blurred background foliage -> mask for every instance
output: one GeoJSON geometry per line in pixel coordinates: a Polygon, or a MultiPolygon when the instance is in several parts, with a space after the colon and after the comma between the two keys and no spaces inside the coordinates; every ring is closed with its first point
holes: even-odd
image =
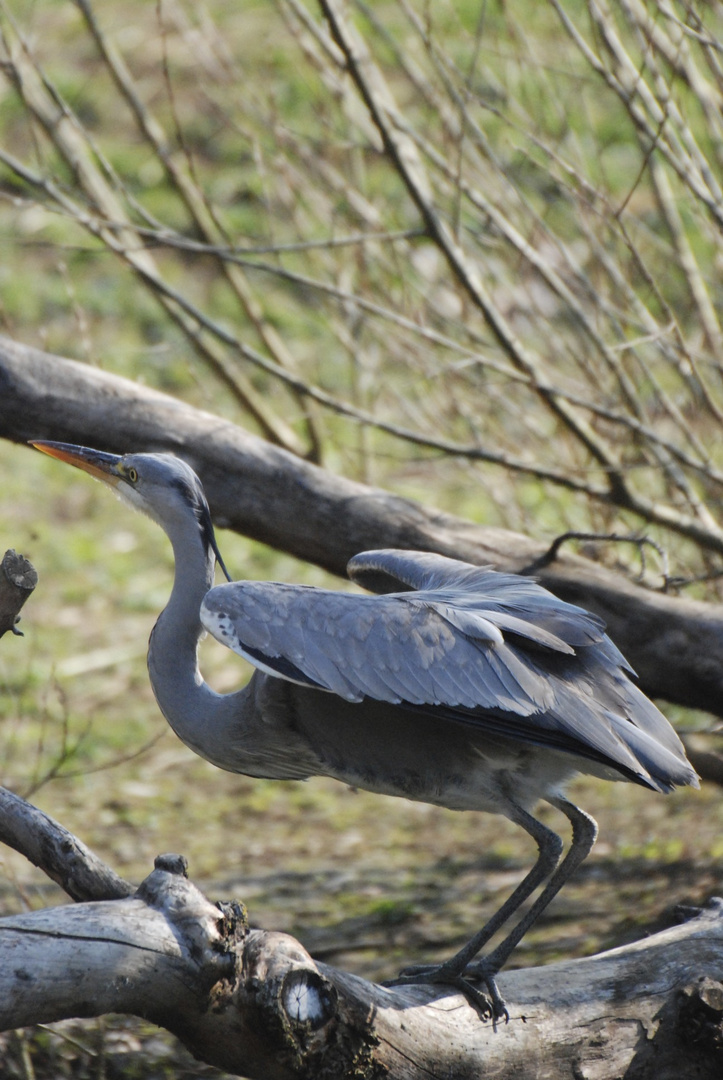
{"type": "MultiPolygon", "coordinates": [[[[121,0],[0,0],[0,330],[12,337],[141,381],[216,413],[331,469],[474,519],[549,539],[569,529],[647,534],[666,551],[645,567],[646,584],[719,600],[723,390],[720,280],[723,255],[723,4],[676,0],[372,0],[333,4],[345,14],[346,50],[312,0],[121,0]]],[[[42,583],[24,612],[25,642],[5,641],[0,652],[2,780],[59,818],[129,877],[142,878],[159,850],[181,849],[190,857],[192,874],[242,895],[257,922],[294,931],[319,955],[378,978],[419,954],[446,954],[476,926],[530,859],[526,844],[508,824],[400,802],[385,814],[378,798],[327,783],[270,785],[215,772],[174,740],[155,708],[145,674],[145,640],[170,586],[171,554],[151,522],[128,518],[99,487],[24,449],[0,442],[2,547],[14,546],[34,560],[42,583]]],[[[587,781],[583,803],[601,818],[602,839],[593,858],[515,959],[518,964],[615,942],[681,898],[701,900],[720,884],[721,812],[716,792],[660,798],[587,781]]],[[[220,545],[234,574],[325,583],[322,572],[225,533],[220,545]]],[[[98,1076],[129,1065],[135,1033],[98,1026],[67,1058],[98,1076]]],[[[5,910],[60,899],[18,856],[1,854],[5,910]]],[[[4,1054],[20,1076],[65,1060],[57,1033],[53,1045],[6,1041],[4,1054]]],[[[217,689],[232,689],[242,677],[241,664],[209,646],[203,663],[217,689]]],[[[148,1075],[192,1068],[151,1050],[144,1036],[148,1075]]],[[[620,563],[634,555],[600,546],[587,552],[620,563]]]]}

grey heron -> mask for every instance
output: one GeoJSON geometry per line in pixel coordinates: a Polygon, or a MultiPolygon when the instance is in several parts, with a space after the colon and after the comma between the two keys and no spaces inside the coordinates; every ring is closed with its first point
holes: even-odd
{"type": "Polygon", "coordinates": [[[520,940],[591,850],[598,830],[593,818],[565,797],[566,783],[578,773],[634,782],[661,793],[699,782],[671,725],[631,680],[632,672],[597,616],[559,599],[531,579],[476,566],[428,552],[397,550],[366,551],[351,558],[348,576],[372,592],[372,596],[271,582],[239,581],[214,586],[215,563],[222,565],[202,484],[189,465],[173,455],[136,453],[119,456],[67,443],[33,442],[38,449],[82,469],[113,487],[126,503],[148,514],[167,533],[175,555],[175,576],[170,598],[151,634],[148,653],[150,680],[160,709],[178,736],[195,752],[222,769],[257,777],[291,779],[327,776],[361,788],[456,809],[502,813],[532,836],[539,850],[535,864],[499,910],[468,943],[444,963],[408,969],[394,983],[438,983],[456,986],[493,1020],[508,1015],[494,978],[520,940]],[[247,686],[232,694],[217,694],[205,683],[198,667],[197,648],[204,629],[257,667],[247,686]],[[569,818],[573,837],[565,857],[561,838],[533,814],[538,801],[545,800],[569,818]],[[473,963],[490,939],[509,922],[539,887],[537,898],[493,950],[473,963]],[[488,996],[474,986],[474,979],[486,985],[488,996]]]}

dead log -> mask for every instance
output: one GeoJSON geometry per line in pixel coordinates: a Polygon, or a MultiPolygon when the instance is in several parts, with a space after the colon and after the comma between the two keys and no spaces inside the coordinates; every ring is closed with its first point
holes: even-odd
{"type": "Polygon", "coordinates": [[[690,921],[631,945],[589,958],[503,974],[498,982],[510,1009],[509,1024],[484,1023],[471,1005],[456,992],[425,987],[383,988],[313,961],[300,944],[286,935],[249,929],[239,905],[212,905],[184,875],[185,861],[176,855],[157,858],[155,869],[131,898],[49,909],[0,919],[0,1029],[110,1012],[133,1013],[170,1030],[201,1060],[233,1073],[265,1080],[373,1080],[427,1080],[431,1076],[450,1076],[460,1080],[490,1076],[522,1080],[554,1075],[558,1080],[633,1078],[637,1080],[718,1080],[723,1056],[723,901],[715,901],[690,921]]]}
{"type": "MultiPolygon", "coordinates": [[[[0,337],[0,436],[20,442],[36,438],[52,438],[95,446],[109,451],[168,450],[186,456],[202,478],[216,522],[342,575],[351,555],[368,548],[397,547],[432,551],[521,573],[543,554],[547,546],[512,531],[480,526],[371,487],[342,478],[298,458],[220,418],[141,385],[76,362],[63,359],[0,337]]],[[[638,672],[643,689],[651,696],[723,715],[723,607],[651,591],[590,560],[566,552],[534,572],[554,593],[603,615],[612,636],[638,672]]]]}
{"type": "Polygon", "coordinates": [[[76,897],[107,895],[112,898],[0,918],[0,1030],[76,1017],[96,1017],[110,1012],[137,1015],[173,1032],[197,1058],[233,1073],[272,1080],[379,1080],[429,1080],[429,1076],[474,1077],[613,1080],[623,1075],[630,1080],[718,1080],[723,1052],[723,901],[715,900],[684,923],[630,945],[581,960],[503,973],[498,981],[510,1011],[509,1024],[485,1023],[465,998],[442,987],[384,988],[315,961],[288,935],[249,929],[242,904],[212,904],[187,878],[182,856],[160,856],[151,875],[134,891],[68,831],[18,797],[6,793],[0,804],[2,834],[59,882],[71,883],[76,897]]]}

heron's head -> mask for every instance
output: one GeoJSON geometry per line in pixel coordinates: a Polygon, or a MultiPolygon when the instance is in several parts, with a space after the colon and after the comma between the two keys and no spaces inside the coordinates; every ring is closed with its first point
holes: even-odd
{"type": "Polygon", "coordinates": [[[200,479],[187,463],[171,454],[137,454],[115,455],[89,448],[60,442],[33,441],[32,445],[40,451],[79,468],[113,488],[123,502],[148,515],[161,526],[171,539],[192,519],[196,522],[205,545],[213,551],[223,571],[230,580],[217,547],[208,504],[200,479]]]}

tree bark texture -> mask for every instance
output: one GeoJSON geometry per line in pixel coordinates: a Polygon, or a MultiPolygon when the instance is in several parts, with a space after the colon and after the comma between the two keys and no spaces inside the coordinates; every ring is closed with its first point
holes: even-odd
{"type": "Polygon", "coordinates": [[[134,886],[117,875],[81,841],[52,818],[17,795],[4,788],[0,788],[0,842],[16,850],[41,869],[74,900],[98,900],[123,898],[134,893],[134,886]]]}
{"type": "MultiPolygon", "coordinates": [[[[334,475],[260,439],[228,421],[143,386],[80,363],[50,355],[0,337],[0,436],[19,442],[43,438],[75,442],[118,453],[146,450],[169,450],[186,458],[201,476],[218,526],[230,528],[342,575],[349,557],[365,549],[388,547],[428,550],[513,572],[525,572],[543,553],[546,546],[513,531],[479,526],[390,493],[334,475]]],[[[652,696],[723,715],[723,605],[698,602],[647,590],[591,560],[566,553],[534,571],[543,584],[564,598],[601,614],[611,635],[634,666],[644,690],[652,696]]]]}
{"type": "Polygon", "coordinates": [[[0,564],[0,638],[8,631],[21,635],[17,627],[19,620],[19,612],[37,584],[38,575],[31,563],[23,556],[10,549],[4,555],[0,564]]]}
{"type": "Polygon", "coordinates": [[[297,941],[283,934],[249,930],[239,905],[212,905],[184,875],[185,860],[166,855],[156,860],[156,868],[131,898],[48,909],[0,919],[0,1029],[117,1011],[141,1016],[171,1030],[198,1058],[231,1072],[265,1080],[427,1080],[431,1077],[471,1078],[585,1080],[720,1080],[723,1053],[723,901],[714,901],[694,919],[639,942],[591,958],[502,974],[499,983],[510,1010],[509,1024],[483,1022],[473,1007],[457,993],[440,988],[408,987],[387,989],[313,961],[297,941]]]}

